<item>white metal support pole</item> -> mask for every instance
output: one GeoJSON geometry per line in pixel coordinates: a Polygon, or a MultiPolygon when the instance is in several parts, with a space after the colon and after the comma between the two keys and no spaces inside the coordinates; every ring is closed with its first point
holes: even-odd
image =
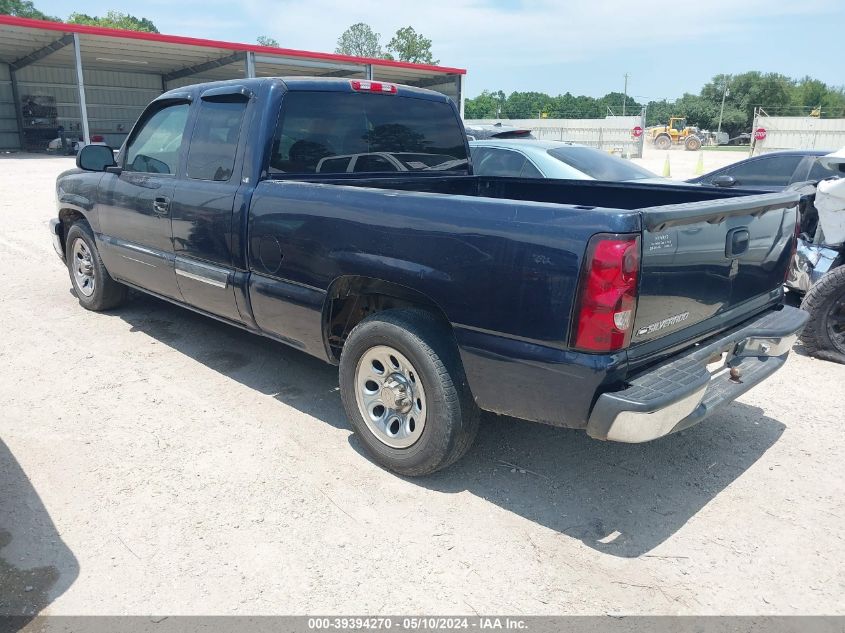
{"type": "Polygon", "coordinates": [[[256,78],[255,65],[255,52],[247,51],[245,58],[245,74],[246,78],[256,78]]]}
{"type": "Polygon", "coordinates": [[[728,91],[728,79],[726,76],[723,91],[723,96],[721,102],[720,112],[718,121],[717,134],[717,143],[718,141],[718,136],[721,132],[721,128],[724,108],[726,96],[728,91]]]}
{"type": "Polygon", "coordinates": [[[373,66],[372,64],[367,64],[365,67],[365,79],[371,81],[374,79],[373,66]]]}
{"type": "Polygon", "coordinates": [[[84,84],[79,34],[74,32],[73,37],[77,79],[77,84],[79,96],[80,115],[83,131],[83,139],[86,144],[90,144],[90,134],[84,84]]]}
{"type": "Polygon", "coordinates": [[[463,120],[465,116],[465,76],[460,74],[456,76],[457,91],[458,90],[459,106],[460,116],[463,120]]]}

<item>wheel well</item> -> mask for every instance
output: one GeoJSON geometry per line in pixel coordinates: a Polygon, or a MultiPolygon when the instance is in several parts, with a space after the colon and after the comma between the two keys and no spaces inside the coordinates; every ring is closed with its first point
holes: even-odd
{"type": "Polygon", "coordinates": [[[386,310],[411,307],[425,310],[431,313],[451,329],[448,319],[440,307],[433,301],[420,292],[402,285],[377,279],[357,276],[346,276],[335,281],[329,289],[323,312],[323,334],[327,349],[332,360],[339,361],[342,348],[348,335],[357,324],[369,315],[386,310]]]}
{"type": "Polygon", "coordinates": [[[61,239],[63,247],[66,247],[66,237],[71,226],[76,222],[80,220],[86,220],[85,216],[80,212],[73,209],[63,209],[59,211],[59,218],[61,222],[62,232],[61,239]]]}

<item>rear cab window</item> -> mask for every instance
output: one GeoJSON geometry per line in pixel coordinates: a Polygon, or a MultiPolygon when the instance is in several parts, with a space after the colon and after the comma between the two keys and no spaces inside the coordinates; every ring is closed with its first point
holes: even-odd
{"type": "Polygon", "coordinates": [[[468,174],[468,164],[465,140],[462,126],[450,104],[445,102],[405,96],[329,91],[291,91],[285,94],[271,152],[269,170],[271,175],[294,174],[383,173],[395,176],[399,172],[431,172],[455,174],[468,174]]]}

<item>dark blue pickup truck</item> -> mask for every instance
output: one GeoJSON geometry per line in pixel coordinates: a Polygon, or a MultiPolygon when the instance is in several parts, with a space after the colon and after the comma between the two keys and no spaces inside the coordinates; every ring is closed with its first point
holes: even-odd
{"type": "Polygon", "coordinates": [[[463,456],[474,438],[481,409],[564,427],[582,428],[595,438],[628,442],[648,441],[694,425],[780,368],[807,317],[802,311],[781,305],[782,287],[795,243],[797,193],[766,194],[717,188],[473,176],[465,132],[454,103],[436,92],[384,83],[342,79],[270,78],[196,85],[164,93],[146,108],[116,158],[109,147],[87,146],[79,153],[76,169],[63,173],[57,180],[58,217],[51,224],[55,248],[66,263],[79,304],[92,311],[116,308],[131,287],[283,342],[339,366],[341,395],[349,420],[376,460],[399,474],[422,475],[443,468],[463,456]]]}

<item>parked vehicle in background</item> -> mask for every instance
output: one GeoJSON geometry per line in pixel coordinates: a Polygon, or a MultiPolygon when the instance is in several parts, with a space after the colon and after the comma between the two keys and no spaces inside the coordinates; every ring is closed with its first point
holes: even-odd
{"type": "MultiPolygon", "coordinates": [[[[61,136],[50,141],[47,146],[47,151],[61,151],[68,155],[76,155],[86,144],[82,136],[75,139],[61,136]]],[[[91,140],[91,145],[105,145],[105,138],[101,135],[92,135],[91,140]]]]}
{"type": "Polygon", "coordinates": [[[696,151],[700,149],[705,139],[699,128],[692,126],[687,126],[687,119],[683,117],[670,117],[669,122],[665,125],[654,126],[647,129],[648,138],[657,149],[668,150],[674,145],[682,145],[687,151],[696,151]]]}
{"type": "Polygon", "coordinates": [[[74,293],[83,308],[96,311],[117,308],[134,288],[294,347],[339,367],[340,394],[350,423],[373,458],[398,474],[423,475],[451,465],[467,451],[479,426],[479,409],[585,431],[599,440],[645,442],[694,425],[768,377],[783,364],[808,315],[782,303],[782,283],[791,261],[799,195],[791,192],[760,195],[702,187],[648,185],[643,183],[501,178],[473,175],[466,136],[455,104],[441,93],[380,82],[301,77],[247,79],[182,87],[162,94],[144,110],[116,160],[110,148],[90,145],[79,152],[76,169],[61,174],[56,183],[57,215],[50,224],[54,247],[66,265],[74,293]],[[442,172],[421,168],[400,172],[375,162],[367,173],[319,173],[321,159],[408,152],[436,156],[442,172]]]}
{"type": "Polygon", "coordinates": [[[840,178],[830,178],[817,183],[804,183],[795,187],[802,195],[799,211],[800,222],[797,250],[786,284],[792,290],[804,294],[802,307],[811,315],[801,339],[808,352],[823,359],[845,363],[845,176],[845,148],[836,153],[817,159],[818,165],[827,172],[839,174],[840,178]]]}
{"type": "Polygon", "coordinates": [[[827,150],[788,150],[763,154],[745,159],[686,181],[691,183],[729,188],[733,187],[763,191],[780,191],[793,184],[808,181],[819,181],[838,174],[817,160],[830,152],[827,150]]]}
{"type": "Polygon", "coordinates": [[[496,138],[501,139],[534,139],[532,132],[528,129],[506,126],[500,122],[495,124],[477,124],[465,126],[466,135],[469,140],[475,140],[496,138]]]}
{"type": "Polygon", "coordinates": [[[557,141],[531,140],[512,141],[506,140],[469,141],[474,173],[483,176],[504,176],[513,177],[615,181],[619,182],[634,181],[652,183],[678,183],[669,179],[663,178],[630,161],[587,146],[557,141]]]}

